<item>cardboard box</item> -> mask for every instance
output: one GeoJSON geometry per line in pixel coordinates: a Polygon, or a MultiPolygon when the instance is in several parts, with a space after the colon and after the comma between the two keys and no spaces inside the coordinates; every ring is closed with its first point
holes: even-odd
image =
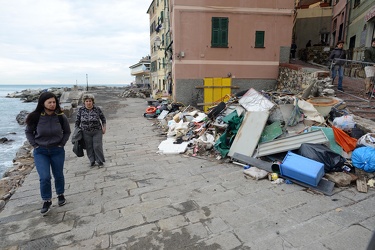
{"type": "Polygon", "coordinates": [[[310,185],[316,187],[324,175],[324,164],[314,160],[296,154],[289,151],[285,157],[283,161],[280,166],[280,172],[283,177],[288,177],[293,179],[310,185]]]}

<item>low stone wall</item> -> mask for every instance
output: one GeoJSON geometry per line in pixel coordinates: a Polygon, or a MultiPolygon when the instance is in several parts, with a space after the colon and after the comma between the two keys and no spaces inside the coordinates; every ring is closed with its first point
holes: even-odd
{"type": "Polygon", "coordinates": [[[288,91],[291,93],[296,94],[300,93],[309,86],[313,83],[326,78],[330,75],[329,71],[308,67],[304,67],[299,65],[291,64],[280,64],[279,71],[279,76],[277,86],[277,91],[284,92],[288,91]]]}

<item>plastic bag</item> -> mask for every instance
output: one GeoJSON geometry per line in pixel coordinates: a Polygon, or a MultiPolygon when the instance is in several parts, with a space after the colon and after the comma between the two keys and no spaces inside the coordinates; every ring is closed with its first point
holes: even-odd
{"type": "Polygon", "coordinates": [[[355,122],[353,116],[349,115],[345,115],[345,116],[338,117],[333,120],[333,124],[334,126],[339,128],[345,131],[348,131],[355,127],[355,122]]]}
{"type": "Polygon", "coordinates": [[[260,169],[256,167],[251,167],[248,169],[243,170],[244,174],[249,176],[256,180],[263,179],[267,177],[268,173],[267,171],[260,169]]]}
{"type": "Polygon", "coordinates": [[[334,126],[332,126],[332,127],[334,134],[335,141],[341,146],[346,153],[348,153],[356,148],[357,140],[357,139],[351,137],[342,130],[341,129],[334,126]]]}
{"type": "Polygon", "coordinates": [[[360,147],[355,149],[352,153],[352,163],[355,167],[363,170],[367,172],[375,172],[375,149],[371,147],[360,147]]]}
{"type": "Polygon", "coordinates": [[[326,146],[321,144],[303,143],[298,150],[297,154],[298,154],[307,158],[320,162],[324,164],[324,167],[325,173],[332,172],[341,172],[346,159],[339,154],[336,153],[326,146]]]}
{"type": "Polygon", "coordinates": [[[375,133],[368,133],[362,136],[362,137],[358,139],[357,144],[357,145],[361,145],[370,147],[375,148],[375,133]]]}

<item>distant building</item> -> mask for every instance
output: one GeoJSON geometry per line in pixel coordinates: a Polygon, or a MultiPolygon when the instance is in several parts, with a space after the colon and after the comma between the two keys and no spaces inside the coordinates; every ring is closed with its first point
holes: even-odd
{"type": "Polygon", "coordinates": [[[171,92],[172,84],[170,79],[171,71],[172,48],[171,43],[170,22],[169,17],[170,13],[168,0],[153,0],[150,5],[147,11],[150,19],[150,53],[151,57],[150,80],[153,96],[155,98],[169,96],[171,92]]]}
{"type": "Polygon", "coordinates": [[[135,77],[135,81],[133,82],[134,84],[148,86],[149,83],[150,85],[150,56],[145,56],[147,57],[144,57],[137,63],[129,67],[131,70],[131,75],[135,77]]]}
{"type": "Polygon", "coordinates": [[[346,40],[352,55],[353,60],[363,60],[363,53],[365,48],[371,46],[371,41],[375,36],[375,1],[361,0],[356,0],[352,1],[349,1],[348,7],[347,32],[347,36],[346,40]]]}
{"type": "Polygon", "coordinates": [[[333,42],[330,36],[331,32],[332,12],[332,7],[330,1],[312,0],[300,0],[296,5],[296,16],[293,31],[293,37],[295,40],[298,49],[302,49],[306,47],[307,42],[310,40],[312,45],[329,45],[333,42]]]}
{"type": "Polygon", "coordinates": [[[338,41],[342,40],[346,42],[346,34],[347,30],[345,29],[347,21],[348,10],[347,5],[347,1],[337,1],[333,3],[332,13],[331,40],[330,46],[335,47],[338,41]]]}

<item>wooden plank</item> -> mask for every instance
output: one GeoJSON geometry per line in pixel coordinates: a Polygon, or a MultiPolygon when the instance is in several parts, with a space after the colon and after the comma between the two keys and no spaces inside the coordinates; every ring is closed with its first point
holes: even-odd
{"type": "Polygon", "coordinates": [[[357,189],[359,192],[366,193],[368,192],[366,178],[364,177],[360,177],[362,178],[358,178],[356,182],[357,186],[357,189]]]}
{"type": "Polygon", "coordinates": [[[194,88],[198,89],[213,88],[227,88],[234,89],[238,89],[241,87],[237,86],[197,86],[194,88]]]}
{"type": "Polygon", "coordinates": [[[359,192],[366,193],[368,192],[366,176],[366,174],[363,170],[359,169],[356,169],[356,174],[358,177],[358,179],[356,181],[357,189],[359,192]]]}
{"type": "Polygon", "coordinates": [[[197,106],[211,106],[216,105],[219,103],[217,102],[211,102],[209,103],[198,103],[197,106]]]}
{"type": "MultiPolygon", "coordinates": [[[[288,177],[285,177],[280,174],[279,175],[280,178],[287,179],[299,185],[310,189],[316,191],[320,192],[326,195],[330,196],[333,194],[334,186],[334,182],[328,180],[322,179],[320,181],[316,187],[310,185],[288,177]]],[[[271,173],[274,172],[278,172],[272,169],[272,167],[273,163],[264,161],[259,159],[243,155],[238,153],[234,153],[233,158],[232,156],[233,159],[264,170],[271,173]]]]}

